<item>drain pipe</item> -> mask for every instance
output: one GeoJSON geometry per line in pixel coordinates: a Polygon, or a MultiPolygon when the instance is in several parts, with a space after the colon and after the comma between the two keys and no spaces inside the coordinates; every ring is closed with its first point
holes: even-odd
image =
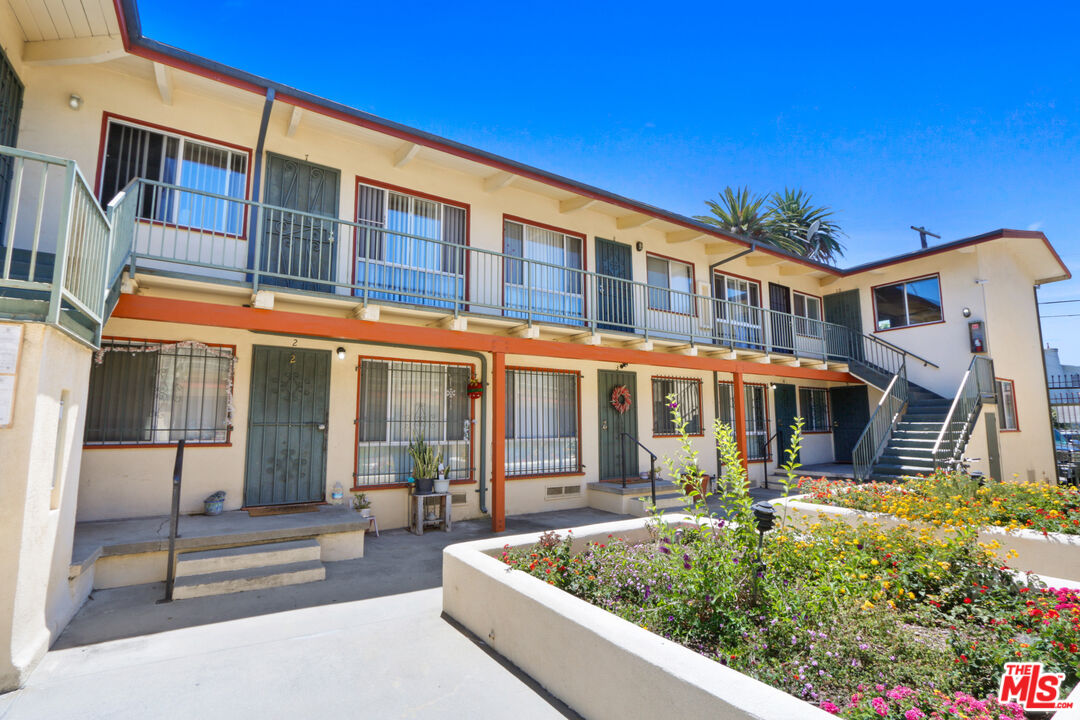
{"type": "MultiPolygon", "coordinates": [[[[479,509],[482,514],[488,514],[488,509],[486,504],[487,494],[487,485],[486,472],[487,468],[486,451],[488,431],[488,422],[486,410],[488,394],[485,392],[481,400],[480,435],[481,451],[479,465],[478,487],[476,491],[479,495],[479,509]]],[[[361,341],[343,338],[311,338],[350,344],[432,351],[430,346],[415,345],[374,341],[361,341]]],[[[436,352],[448,354],[471,357],[479,359],[481,367],[480,375],[486,387],[488,360],[486,355],[478,351],[448,349],[438,348],[436,352]]],[[[262,331],[250,331],[256,334],[295,337],[294,334],[262,331]]]]}

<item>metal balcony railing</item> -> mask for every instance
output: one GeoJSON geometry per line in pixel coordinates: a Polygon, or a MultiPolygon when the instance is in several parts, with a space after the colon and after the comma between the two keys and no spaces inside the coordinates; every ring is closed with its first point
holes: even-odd
{"type": "Polygon", "coordinates": [[[845,362],[853,358],[869,360],[884,368],[899,367],[905,351],[835,324],[692,293],[658,287],[573,267],[574,258],[552,262],[445,241],[374,224],[347,220],[146,180],[137,180],[112,203],[118,236],[130,243],[132,268],[252,286],[253,290],[276,289],[354,297],[358,302],[413,306],[452,314],[512,318],[524,325],[547,324],[580,328],[583,333],[618,332],[697,345],[744,349],[845,362]]]}
{"type": "Polygon", "coordinates": [[[122,270],[121,254],[126,262],[126,250],[111,247],[111,224],[74,161],[0,145],[0,317],[50,323],[94,346],[100,343],[101,328],[106,314],[106,295],[122,270]]]}

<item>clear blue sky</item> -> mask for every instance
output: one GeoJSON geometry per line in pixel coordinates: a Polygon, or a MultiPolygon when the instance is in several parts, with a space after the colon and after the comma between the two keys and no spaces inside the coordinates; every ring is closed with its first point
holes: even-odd
{"type": "MultiPolygon", "coordinates": [[[[309,2],[190,0],[184,2],[140,1],[145,35],[406,124],[686,214],[704,213],[703,201],[727,185],[748,185],[758,193],[798,185],[838,211],[837,219],[848,235],[845,266],[917,248],[918,236],[907,227],[922,224],[950,241],[1000,227],[1043,230],[1075,274],[1080,275],[1080,58],[1076,51],[1080,9],[1076,4],[832,3],[648,3],[638,2],[453,3],[309,2]]],[[[1080,317],[1044,320],[1045,338],[1062,349],[1062,362],[1080,364],[1080,317]]],[[[1080,279],[1043,287],[1042,300],[1080,299],[1080,279]]],[[[1080,303],[1045,306],[1044,314],[1080,314],[1080,303]]]]}

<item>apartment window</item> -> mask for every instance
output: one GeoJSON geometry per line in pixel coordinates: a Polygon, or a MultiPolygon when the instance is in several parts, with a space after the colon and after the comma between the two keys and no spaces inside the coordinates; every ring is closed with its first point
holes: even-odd
{"type": "Polygon", "coordinates": [[[718,304],[718,340],[722,344],[731,342],[740,347],[760,347],[762,342],[762,319],[760,287],[757,282],[742,278],[716,273],[714,277],[714,293],[716,297],[728,302],[718,304]]]}
{"type": "Polygon", "coordinates": [[[999,412],[999,428],[1004,431],[1014,431],[1019,430],[1015,397],[1015,390],[1013,381],[997,379],[997,384],[999,412]]]}
{"type": "Polygon", "coordinates": [[[694,270],[690,264],[649,254],[647,258],[648,296],[650,309],[679,313],[689,315],[693,313],[694,270]]]}
{"type": "Polygon", "coordinates": [[[804,432],[831,432],[831,426],[829,413],[828,390],[824,388],[802,387],[799,391],[799,403],[801,416],[804,421],[804,432]]]}
{"type": "Polygon", "coordinates": [[[518,368],[506,370],[506,424],[505,471],[507,476],[530,476],[577,473],[581,471],[579,426],[580,408],[579,402],[580,376],[575,372],[523,369],[518,368]]]}
{"type": "Polygon", "coordinates": [[[441,452],[447,475],[451,480],[470,477],[471,402],[466,391],[472,368],[467,365],[371,359],[362,359],[360,369],[357,425],[356,486],[404,483],[412,474],[412,460],[408,450],[410,443],[420,438],[441,452]]]}
{"type": "Polygon", "coordinates": [[[696,379],[660,377],[653,377],[652,382],[653,404],[653,435],[676,435],[678,431],[672,417],[669,396],[674,395],[683,418],[687,423],[686,431],[692,435],[702,435],[701,402],[701,381],[696,379]]]}
{"type": "MultiPolygon", "coordinates": [[[[747,436],[748,460],[759,461],[769,459],[768,436],[768,424],[769,420],[766,387],[761,385],[744,384],[745,400],[745,413],[747,436]]],[[[721,382],[718,386],[719,393],[718,402],[718,419],[723,423],[730,425],[734,431],[735,424],[734,405],[734,385],[728,382],[721,382]]]]}
{"type": "Polygon", "coordinates": [[[504,254],[533,262],[509,259],[505,260],[505,305],[512,309],[506,314],[513,317],[524,317],[525,313],[515,311],[531,309],[533,318],[541,321],[576,324],[584,315],[583,275],[583,238],[553,229],[530,225],[520,221],[507,219],[504,223],[504,254]]]}
{"type": "Polygon", "coordinates": [[[112,340],[104,342],[98,358],[91,367],[86,426],[84,443],[88,445],[144,445],[167,444],[183,439],[188,443],[223,443],[228,441],[234,354],[233,348],[186,342],[173,344],[153,342],[112,340]]]}
{"type": "Polygon", "coordinates": [[[877,327],[879,331],[930,323],[940,322],[943,318],[939,279],[937,275],[876,287],[872,289],[874,301],[877,327]]]}
{"type": "Polygon", "coordinates": [[[795,330],[798,335],[820,338],[822,336],[821,313],[821,300],[817,297],[793,292],[793,310],[795,330]]]}
{"type": "Polygon", "coordinates": [[[468,233],[468,210],[464,207],[362,183],[357,188],[357,221],[385,229],[387,232],[357,230],[357,282],[390,292],[376,294],[376,298],[420,304],[446,305],[439,300],[464,298],[465,247],[468,233]]]}
{"type": "Polygon", "coordinates": [[[245,199],[249,153],[176,134],[109,119],[107,127],[99,197],[104,206],[133,179],[141,178],[190,190],[153,186],[143,187],[138,214],[143,219],[235,235],[243,233],[245,205],[225,198],[245,199]],[[205,193],[226,197],[213,197],[205,193]]]}

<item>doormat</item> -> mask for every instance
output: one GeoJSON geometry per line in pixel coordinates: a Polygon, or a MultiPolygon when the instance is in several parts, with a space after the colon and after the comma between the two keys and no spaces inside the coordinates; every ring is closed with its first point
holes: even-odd
{"type": "Polygon", "coordinates": [[[302,503],[304,504],[297,504],[270,506],[256,507],[248,508],[247,511],[251,517],[257,517],[288,514],[318,512],[320,505],[316,504],[302,503]]]}

